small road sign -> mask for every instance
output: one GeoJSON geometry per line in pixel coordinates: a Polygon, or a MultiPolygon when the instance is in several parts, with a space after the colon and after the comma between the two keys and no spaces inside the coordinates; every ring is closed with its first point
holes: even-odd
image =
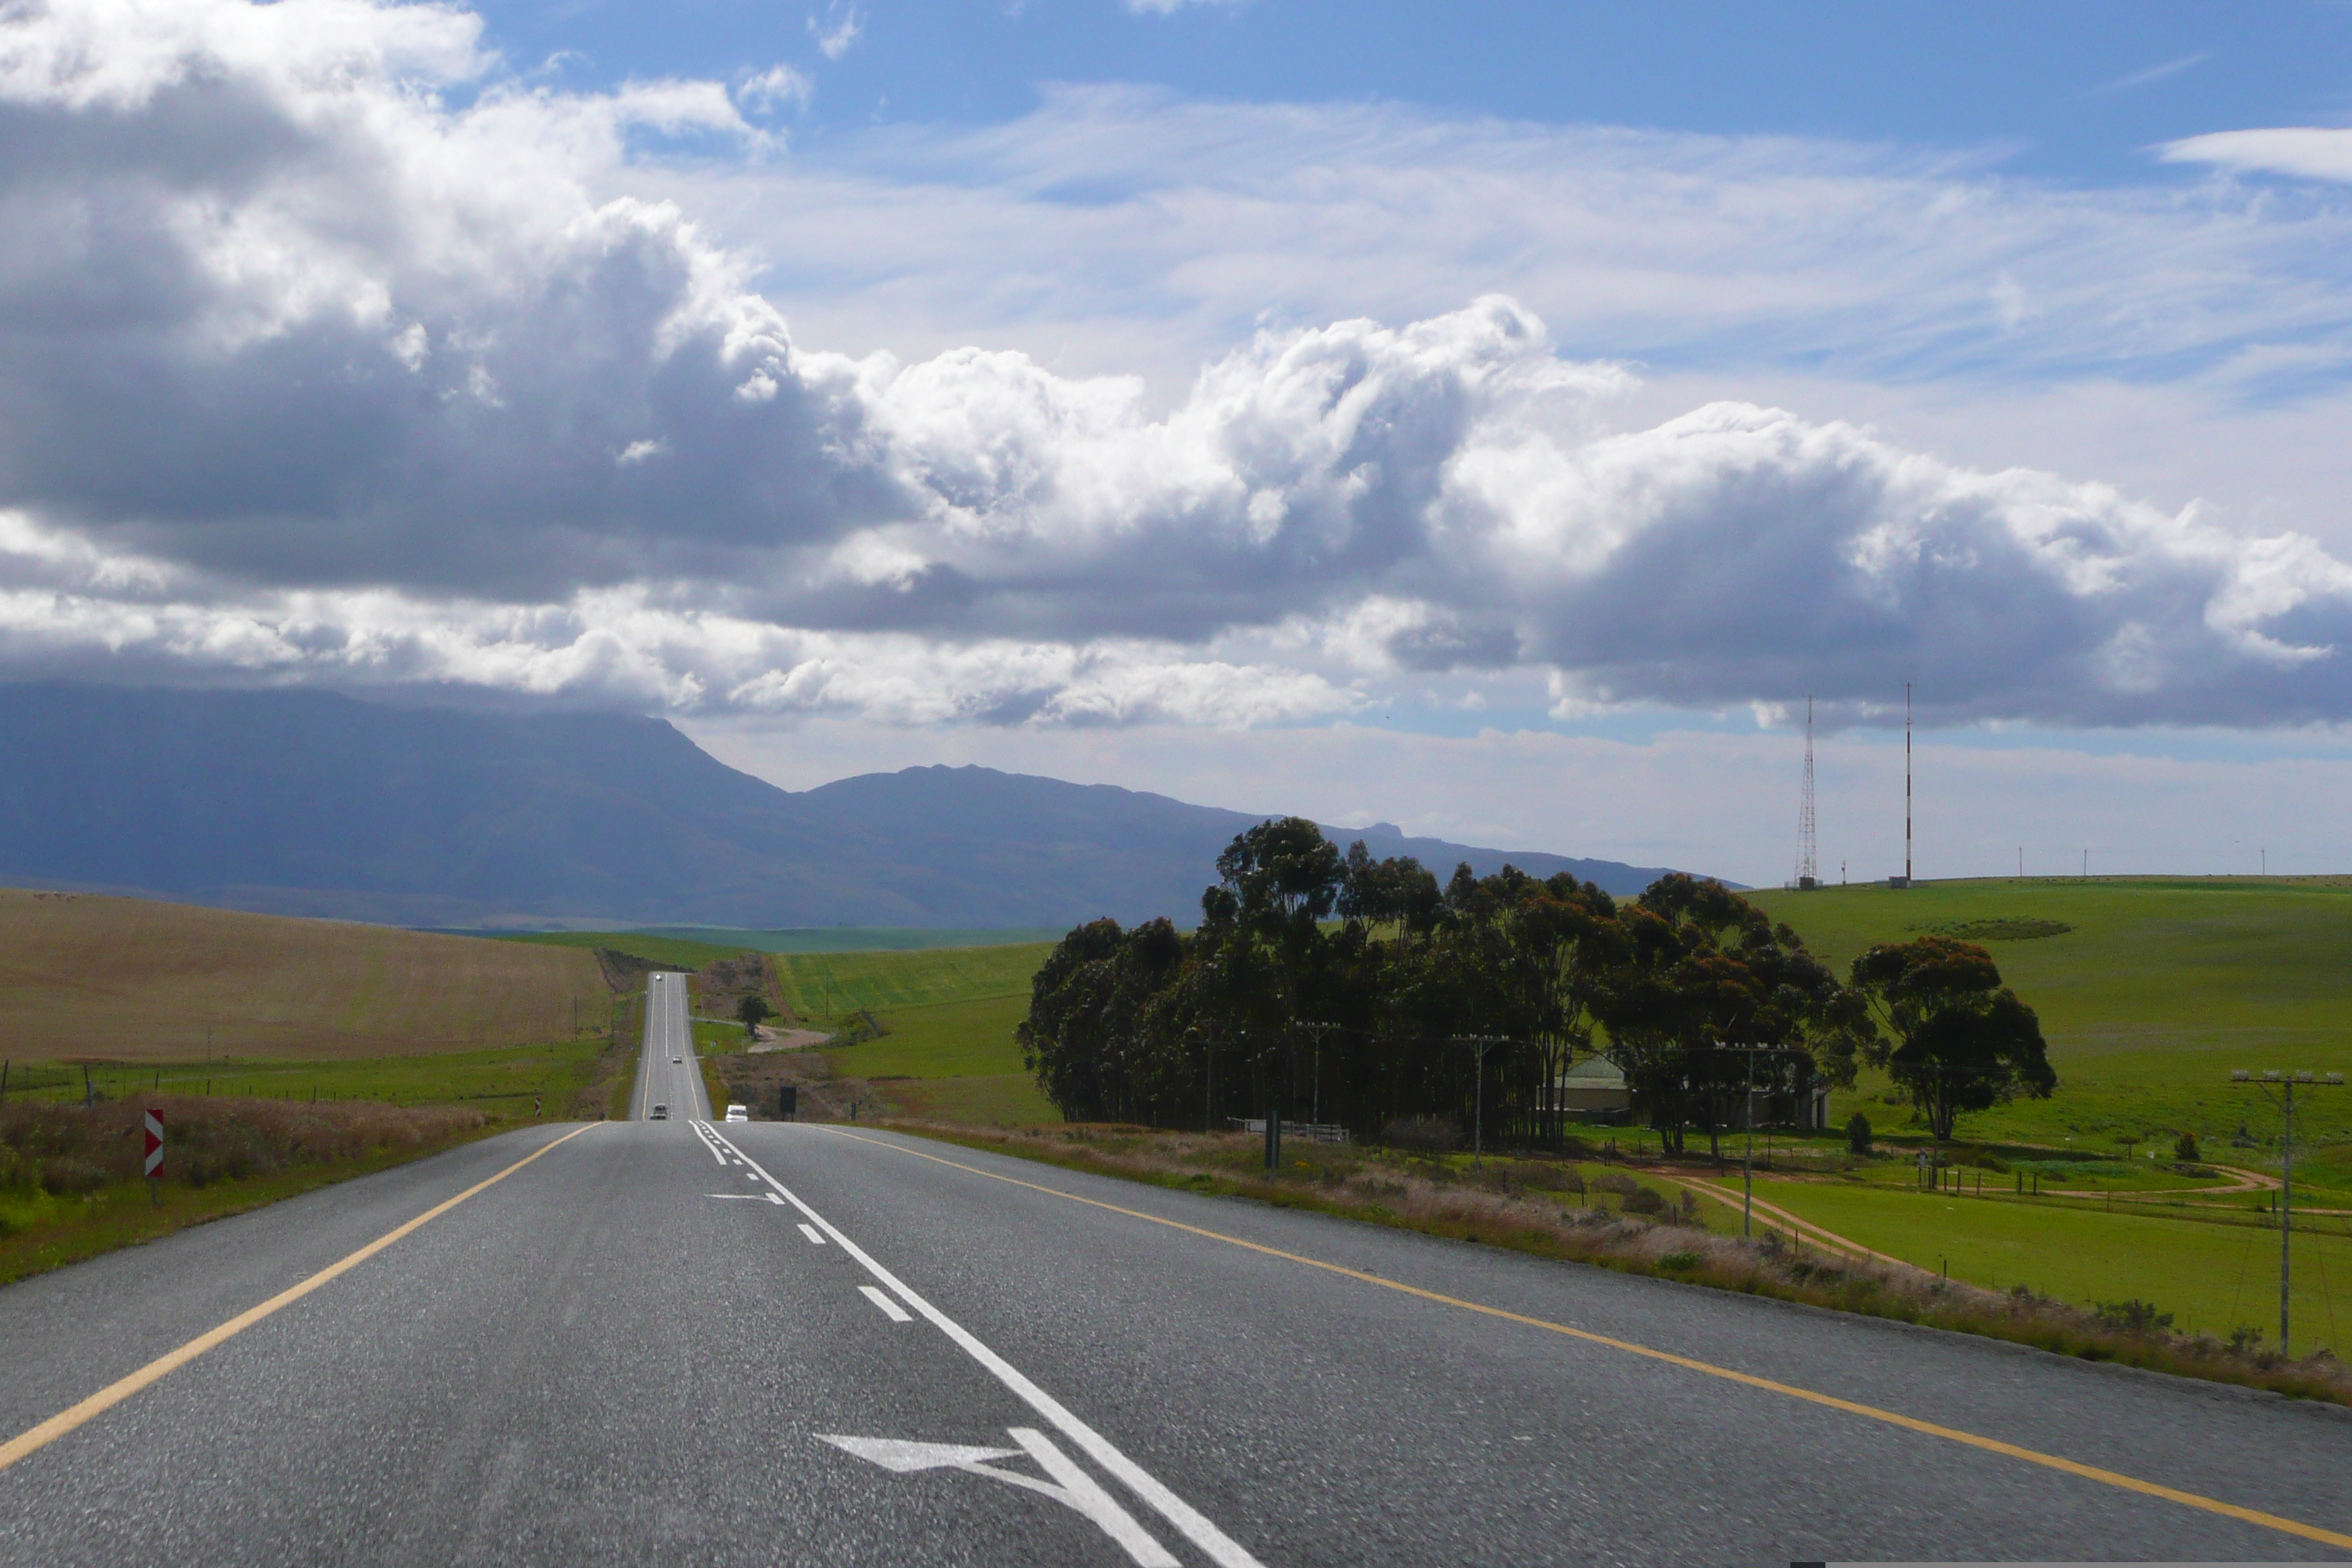
{"type": "Polygon", "coordinates": [[[162,1112],[159,1109],[149,1108],[144,1114],[144,1175],[151,1179],[159,1178],[163,1172],[164,1158],[164,1133],[162,1112]]]}

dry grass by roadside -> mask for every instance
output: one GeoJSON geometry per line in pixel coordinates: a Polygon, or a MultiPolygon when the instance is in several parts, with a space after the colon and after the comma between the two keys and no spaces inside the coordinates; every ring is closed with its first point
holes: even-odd
{"type": "Polygon", "coordinates": [[[105,1102],[90,1108],[39,1102],[0,1106],[0,1283],[37,1273],[443,1150],[509,1125],[472,1109],[168,1097],[154,1102],[163,1114],[168,1142],[160,1205],[142,1177],[143,1103],[105,1102]]]}
{"type": "Polygon", "coordinates": [[[599,1052],[589,1084],[574,1095],[571,1113],[574,1119],[627,1120],[634,1093],[642,1046],[644,996],[642,992],[617,1000],[613,1030],[604,1047],[599,1052]]]}
{"type": "Polygon", "coordinates": [[[423,932],[346,921],[283,918],[124,898],[0,889],[0,1037],[16,1060],[95,1057],[124,1061],[196,1060],[208,1054],[249,1058],[321,1060],[471,1049],[569,1039],[605,1027],[610,992],[589,952],[423,932]]]}
{"type": "Polygon", "coordinates": [[[1087,1125],[1003,1131],[898,1120],[887,1126],[935,1140],[1180,1190],[1239,1196],[1575,1262],[2009,1341],[2062,1354],[2253,1387],[2292,1396],[2352,1405],[2352,1375],[2326,1353],[2292,1363],[2211,1340],[2136,1326],[2021,1290],[2000,1293],[1941,1279],[1902,1265],[1839,1257],[1790,1244],[1773,1232],[1755,1241],[1707,1232],[1684,1212],[1651,1219],[1597,1203],[1569,1205],[1555,1184],[1558,1162],[1499,1158],[1474,1175],[1440,1162],[1375,1150],[1310,1145],[1287,1149],[1282,1173],[1265,1173],[1254,1138],[1087,1125]]]}

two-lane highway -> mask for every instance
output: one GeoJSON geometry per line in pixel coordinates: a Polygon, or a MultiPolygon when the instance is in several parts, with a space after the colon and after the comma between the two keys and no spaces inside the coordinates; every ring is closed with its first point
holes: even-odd
{"type": "Polygon", "coordinates": [[[958,1563],[1783,1563],[1797,1559],[2343,1559],[2352,1549],[2352,1421],[2273,1399],[1270,1208],[1118,1183],[864,1129],[767,1123],[719,1126],[683,1118],[507,1136],[0,1290],[0,1429],[17,1434],[88,1400],[78,1420],[0,1452],[0,1562],[627,1562],[958,1563]],[[197,1339],[462,1193],[462,1201],[226,1337],[197,1339]],[[140,1370],[194,1341],[201,1350],[156,1376],[140,1370]]]}
{"type": "Polygon", "coordinates": [[[648,976],[643,1043],[632,1107],[633,1120],[650,1120],[657,1105],[670,1120],[709,1119],[712,1114],[691,1033],[688,975],[674,972],[657,972],[648,976]]]}

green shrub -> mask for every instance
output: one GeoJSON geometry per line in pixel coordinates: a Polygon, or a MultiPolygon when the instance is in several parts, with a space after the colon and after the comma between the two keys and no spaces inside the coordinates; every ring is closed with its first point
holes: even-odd
{"type": "Polygon", "coordinates": [[[2155,1305],[2135,1299],[2120,1302],[2095,1304],[2095,1316],[2102,1326],[2120,1331],[2132,1332],[2147,1332],[2168,1330],[2174,1321],[2173,1313],[2157,1311],[2155,1305]]]}
{"type": "Polygon", "coordinates": [[[1383,1130],[1382,1142],[1390,1147],[1432,1152],[1442,1152],[1457,1148],[1462,1141],[1461,1128],[1451,1118],[1418,1116],[1391,1120],[1383,1130]]]}
{"type": "Polygon", "coordinates": [[[1857,1110],[1846,1123],[1845,1133],[1850,1152],[1858,1155],[1868,1155],[1872,1151],[1873,1128],[1867,1117],[1857,1110]]]}
{"type": "Polygon", "coordinates": [[[2194,1132],[2184,1131],[2177,1138],[2174,1148],[2174,1160],[2179,1163],[2193,1164],[2198,1163],[2202,1159],[2194,1132]]]}

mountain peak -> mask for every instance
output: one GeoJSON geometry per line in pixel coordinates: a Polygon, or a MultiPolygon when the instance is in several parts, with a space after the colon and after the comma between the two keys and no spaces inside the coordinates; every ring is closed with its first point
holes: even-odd
{"type": "MultiPolygon", "coordinates": [[[[1265,815],[1190,805],[1161,795],[964,765],[933,764],[845,778],[793,794],[725,766],[663,721],[584,713],[500,714],[382,705],[317,693],[193,691],[46,685],[0,687],[0,880],[143,894],[226,907],[423,925],[699,924],[767,928],[846,924],[981,928],[1072,924],[1107,914],[1129,922],[1163,914],[1189,922],[1222,848],[1265,815]]],[[[1413,854],[1444,876],[1459,860],[1485,875],[1509,860],[1535,876],[1568,870],[1619,893],[1639,890],[1658,870],[1412,838],[1386,822],[1333,836],[1379,837],[1381,855],[1413,854]]]]}

